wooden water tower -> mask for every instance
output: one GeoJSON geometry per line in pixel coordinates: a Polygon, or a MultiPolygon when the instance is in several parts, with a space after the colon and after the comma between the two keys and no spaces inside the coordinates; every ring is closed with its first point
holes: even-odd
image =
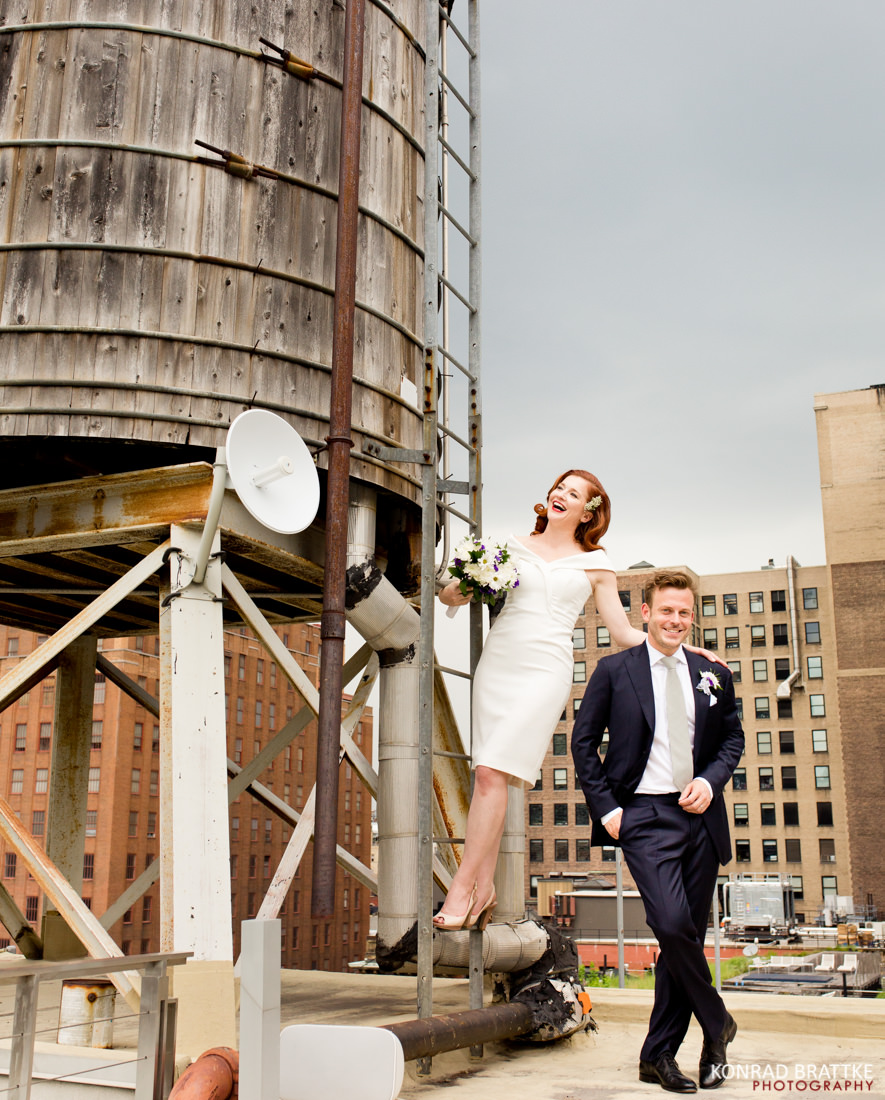
{"type": "MultiPolygon", "coordinates": [[[[314,448],[323,481],[329,420],[345,9],[339,0],[161,4],[140,0],[9,0],[0,31],[0,620],[50,637],[0,683],[0,707],[7,706],[55,668],[58,681],[47,854],[45,859],[0,806],[5,841],[14,843],[46,893],[94,953],[119,953],[94,914],[69,901],[60,883],[79,884],[82,866],[85,789],[97,638],[158,631],[161,635],[161,699],[149,701],[161,718],[161,901],[164,949],[194,952],[190,970],[201,1004],[219,1003],[223,1025],[233,1019],[223,694],[206,687],[221,682],[223,621],[248,621],[313,709],[316,695],[267,624],[320,617],[324,551],[323,518],[301,534],[274,536],[226,492],[203,583],[194,583],[193,565],[212,502],[213,462],[233,419],[246,408],[278,413],[314,448]]],[[[350,567],[375,569],[362,596],[417,587],[423,488],[413,455],[427,450],[424,398],[436,359],[426,354],[424,264],[426,11],[424,0],[367,0],[363,71],[352,422],[350,567]]],[[[417,711],[411,673],[417,638],[416,613],[399,606],[358,616],[391,681],[387,707],[417,711]]],[[[377,795],[379,780],[342,728],[342,749],[377,795]]],[[[416,841],[395,840],[396,860],[414,861],[416,841]]],[[[311,825],[306,809],[293,840],[306,846],[311,825]]],[[[105,668],[125,690],[138,691],[123,675],[105,668]]],[[[215,1029],[209,1045],[234,1038],[215,1029]]],[[[347,868],[373,884],[368,868],[347,868]]]]}

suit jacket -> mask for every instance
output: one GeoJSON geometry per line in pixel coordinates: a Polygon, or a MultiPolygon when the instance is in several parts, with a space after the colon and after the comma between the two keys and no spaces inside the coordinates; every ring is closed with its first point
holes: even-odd
{"type": "MultiPolygon", "coordinates": [[[[599,821],[607,813],[630,802],[643,775],[654,737],[655,709],[650,663],[645,643],[634,648],[601,658],[592,676],[574,724],[572,736],[572,754],[593,822],[591,844],[617,845],[599,821]],[[597,751],[607,728],[610,739],[605,757],[601,760],[597,751]]],[[[720,665],[714,666],[700,656],[685,649],[692,684],[699,684],[701,671],[714,670],[722,689],[712,689],[711,696],[695,691],[694,776],[706,779],[712,787],[713,799],[703,816],[722,864],[732,858],[727,812],[722,792],[739,761],[745,741],[737,710],[731,673],[720,665]]]]}

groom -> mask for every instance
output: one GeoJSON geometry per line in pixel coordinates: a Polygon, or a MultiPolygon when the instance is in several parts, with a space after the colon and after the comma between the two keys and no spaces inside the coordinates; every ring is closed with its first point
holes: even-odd
{"type": "Polygon", "coordinates": [[[727,1047],[737,1027],[713,985],[704,952],[704,938],[719,866],[732,858],[727,816],[722,792],[740,758],[744,741],[730,671],[683,649],[693,623],[696,594],[692,579],[683,572],[657,571],[647,587],[642,612],[648,635],[646,643],[600,660],[588,686],[572,733],[572,753],[593,821],[591,844],[619,843],[644,902],[647,919],[660,947],[649,1030],[640,1054],[639,1078],[675,1092],[695,1092],[695,1082],[681,1072],[674,1058],[694,1013],[704,1035],[700,1066],[700,1088],[717,1088],[726,1079],[727,1047]],[[603,761],[597,752],[607,728],[610,742],[603,761]]]}

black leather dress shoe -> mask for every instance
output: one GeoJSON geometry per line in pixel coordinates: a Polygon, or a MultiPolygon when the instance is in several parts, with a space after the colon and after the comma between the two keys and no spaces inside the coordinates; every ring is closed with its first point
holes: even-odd
{"type": "Polygon", "coordinates": [[[665,1052],[653,1061],[639,1061],[639,1077],[640,1081],[659,1084],[664,1090],[681,1093],[693,1093],[697,1091],[697,1087],[694,1081],[681,1072],[672,1054],[665,1052]]]}
{"type": "Polygon", "coordinates": [[[718,1088],[726,1079],[727,1053],[726,1047],[735,1037],[737,1030],[736,1023],[730,1014],[726,1014],[726,1022],[718,1039],[714,1041],[704,1041],[701,1053],[699,1067],[699,1079],[700,1087],[704,1089],[718,1088]]]}

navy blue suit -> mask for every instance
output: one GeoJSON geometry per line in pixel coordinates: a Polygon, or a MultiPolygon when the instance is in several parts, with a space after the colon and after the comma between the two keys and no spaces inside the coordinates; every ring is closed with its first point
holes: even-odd
{"type": "Polygon", "coordinates": [[[621,845],[630,871],[643,898],[647,919],[659,943],[654,1009],[640,1059],[654,1062],[664,1051],[675,1055],[694,1013],[709,1041],[718,1038],[726,1021],[725,1007],[712,985],[703,945],[719,865],[730,861],[731,851],[727,812],[722,792],[743,752],[744,737],[737,711],[731,673],[685,650],[692,685],[699,684],[701,671],[713,670],[722,685],[710,695],[695,691],[694,777],[707,779],[713,791],[712,803],[703,814],[689,814],[677,805],[678,795],[635,795],[651,751],[655,725],[655,705],[647,647],[643,645],[600,659],[588,686],[572,732],[572,753],[593,821],[591,844],[621,845]],[[599,819],[620,806],[624,809],[618,841],[610,836],[599,819]],[[608,749],[602,761],[597,752],[607,729],[609,733],[608,749]]]}

